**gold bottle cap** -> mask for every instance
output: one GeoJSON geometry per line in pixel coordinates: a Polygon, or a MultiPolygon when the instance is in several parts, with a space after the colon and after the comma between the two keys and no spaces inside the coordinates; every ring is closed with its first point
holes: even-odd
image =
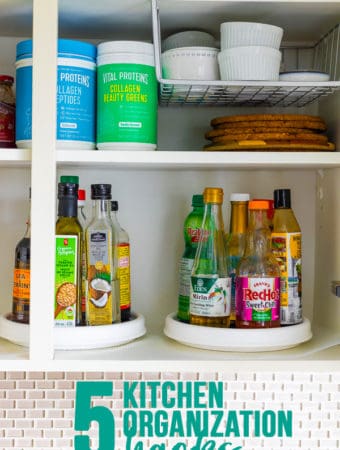
{"type": "Polygon", "coordinates": [[[205,188],[203,193],[204,199],[204,203],[213,203],[222,204],[223,202],[223,189],[221,188],[212,188],[208,187],[206,188],[205,188]]]}

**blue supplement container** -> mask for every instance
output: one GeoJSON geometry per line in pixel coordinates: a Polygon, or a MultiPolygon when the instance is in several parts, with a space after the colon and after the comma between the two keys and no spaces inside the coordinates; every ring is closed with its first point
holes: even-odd
{"type": "MultiPolygon", "coordinates": [[[[63,39],[58,39],[57,98],[57,148],[86,149],[95,149],[95,114],[96,92],[96,46],[85,42],[63,39]]],[[[32,135],[32,40],[26,40],[17,44],[16,53],[16,145],[20,148],[30,148],[32,135]]]]}

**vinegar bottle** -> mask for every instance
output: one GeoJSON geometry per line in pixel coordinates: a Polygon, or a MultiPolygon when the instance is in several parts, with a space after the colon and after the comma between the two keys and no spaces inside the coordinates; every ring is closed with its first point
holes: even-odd
{"type": "Polygon", "coordinates": [[[232,280],[231,291],[231,305],[230,326],[234,328],[236,319],[235,302],[235,289],[236,285],[235,283],[236,269],[244,253],[248,220],[248,210],[249,194],[245,193],[233,193],[230,197],[231,206],[230,227],[229,234],[227,237],[227,260],[229,264],[231,280],[232,280]]]}
{"type": "MultiPolygon", "coordinates": [[[[22,239],[18,243],[15,249],[15,258],[13,278],[12,310],[12,314],[11,319],[18,322],[25,323],[29,323],[30,292],[30,214],[28,214],[26,231],[22,239]]],[[[31,191],[29,191],[29,200],[31,196],[31,191]]]]}
{"type": "Polygon", "coordinates": [[[115,237],[115,262],[117,266],[117,278],[119,285],[120,308],[121,320],[122,322],[130,320],[131,310],[131,292],[130,269],[130,242],[128,233],[122,228],[118,220],[117,215],[118,207],[119,209],[118,201],[111,201],[111,216],[115,237]]]}
{"type": "Polygon", "coordinates": [[[225,248],[223,219],[222,214],[223,192],[222,188],[205,188],[203,195],[205,207],[200,238],[193,266],[191,278],[190,305],[190,324],[210,326],[213,327],[228,327],[230,320],[230,311],[231,281],[227,264],[225,248]]]}
{"type": "Polygon", "coordinates": [[[302,314],[301,263],[301,230],[291,207],[291,193],[289,189],[278,189],[274,191],[274,211],[272,241],[272,250],[281,268],[281,325],[294,325],[302,322],[303,318],[302,314]]]}
{"type": "Polygon", "coordinates": [[[280,326],[280,268],[276,260],[271,251],[271,234],[268,222],[268,210],[270,206],[269,202],[265,200],[254,200],[249,202],[248,206],[249,214],[249,221],[247,233],[245,254],[241,260],[236,272],[236,328],[268,328],[280,326]]]}

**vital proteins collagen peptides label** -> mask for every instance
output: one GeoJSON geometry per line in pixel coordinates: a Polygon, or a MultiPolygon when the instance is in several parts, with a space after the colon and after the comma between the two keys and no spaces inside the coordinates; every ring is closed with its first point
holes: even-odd
{"type": "Polygon", "coordinates": [[[219,278],[200,275],[202,276],[191,276],[191,283],[190,308],[190,313],[194,315],[210,317],[221,317],[230,315],[231,278],[219,278]]]}
{"type": "Polygon", "coordinates": [[[280,305],[280,277],[257,278],[239,277],[236,280],[236,302],[237,316],[246,321],[274,321],[279,319],[280,305]]]}
{"type": "Polygon", "coordinates": [[[116,142],[126,142],[147,143],[156,144],[157,132],[157,86],[156,81],[155,68],[151,66],[140,64],[106,64],[98,67],[98,88],[97,107],[98,111],[97,130],[97,143],[116,142]]]}
{"type": "Polygon", "coordinates": [[[88,62],[77,61],[78,67],[62,65],[58,65],[57,102],[57,139],[65,141],[79,141],[95,143],[95,89],[96,81],[95,64],[88,62]],[[84,65],[84,67],[79,67],[79,65],[84,65]]]}

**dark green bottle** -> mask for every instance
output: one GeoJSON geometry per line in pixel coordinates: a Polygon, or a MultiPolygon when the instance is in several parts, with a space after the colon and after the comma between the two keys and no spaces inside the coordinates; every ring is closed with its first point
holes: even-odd
{"type": "Polygon", "coordinates": [[[190,306],[189,302],[190,296],[190,283],[192,267],[201,233],[201,226],[203,218],[204,208],[203,195],[197,194],[192,196],[192,206],[193,208],[185,220],[184,225],[184,233],[185,249],[179,264],[179,285],[178,308],[178,319],[185,322],[189,322],[189,318],[190,306]]]}
{"type": "Polygon", "coordinates": [[[58,183],[58,219],[56,225],[56,256],[55,279],[55,326],[71,327],[82,324],[81,307],[81,293],[82,287],[81,278],[82,238],[83,230],[77,218],[78,184],[70,182],[58,183]]]}

